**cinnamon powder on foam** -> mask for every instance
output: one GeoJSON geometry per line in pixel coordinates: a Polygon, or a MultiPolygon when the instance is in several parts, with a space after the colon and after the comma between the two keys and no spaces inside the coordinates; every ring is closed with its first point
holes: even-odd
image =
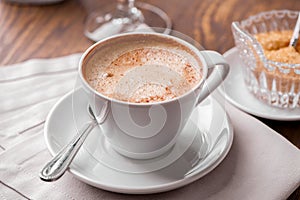
{"type": "MultiPolygon", "coordinates": [[[[201,75],[191,64],[188,59],[181,55],[166,49],[153,47],[137,49],[126,52],[121,55],[116,59],[111,62],[111,64],[96,72],[99,73],[89,74],[88,83],[99,92],[109,97],[113,97],[113,93],[116,86],[119,80],[124,76],[127,71],[135,67],[146,65],[163,65],[170,68],[180,74],[186,80],[189,85],[189,89],[196,85],[201,79],[201,75]]],[[[140,89],[133,95],[131,99],[127,99],[125,100],[138,103],[153,102],[162,101],[174,98],[183,94],[176,94],[170,90],[170,88],[152,84],[150,84],[140,89]]],[[[183,91],[184,93],[188,91],[183,91]]]]}

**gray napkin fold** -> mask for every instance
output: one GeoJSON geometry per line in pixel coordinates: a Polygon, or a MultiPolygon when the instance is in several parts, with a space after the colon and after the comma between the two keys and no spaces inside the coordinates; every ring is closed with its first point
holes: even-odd
{"type": "MultiPolygon", "coordinates": [[[[235,133],[232,147],[229,153],[222,163],[213,171],[197,181],[182,188],[172,191],[159,194],[145,195],[127,195],[108,192],[88,185],[76,179],[68,172],[58,181],[50,183],[42,182],[38,176],[39,171],[51,157],[46,147],[43,136],[43,127],[46,116],[50,109],[59,98],[74,87],[80,53],[68,56],[52,59],[41,59],[29,61],[15,65],[0,68],[0,119],[0,198],[5,199],[105,199],[109,200],[126,199],[203,199],[286,199],[300,184],[300,151],[283,137],[256,119],[226,103],[225,108],[232,121],[235,133]]],[[[223,100],[218,94],[213,94],[217,99],[223,100]]]]}

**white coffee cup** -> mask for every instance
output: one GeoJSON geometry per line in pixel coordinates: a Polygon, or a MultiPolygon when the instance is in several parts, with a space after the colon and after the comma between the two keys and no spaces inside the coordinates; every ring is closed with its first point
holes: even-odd
{"type": "Polygon", "coordinates": [[[224,59],[219,53],[212,51],[200,51],[195,47],[189,43],[176,37],[157,33],[127,33],[110,37],[100,41],[88,48],[82,56],[79,65],[79,75],[84,89],[89,99],[89,103],[97,116],[104,106],[106,107],[105,119],[100,126],[101,132],[98,134],[103,134],[114,150],[125,156],[136,159],[147,159],[159,156],[166,152],[175,144],[177,137],[182,130],[190,116],[193,110],[203,100],[216,88],[220,85],[229,72],[229,66],[224,59]],[[83,74],[86,61],[103,43],[117,42],[133,36],[141,36],[146,37],[150,35],[171,40],[186,47],[193,52],[197,59],[201,61],[202,65],[202,78],[198,84],[185,94],[170,100],[151,103],[135,103],[122,101],[110,98],[98,92],[90,86],[85,79],[83,74]]]}

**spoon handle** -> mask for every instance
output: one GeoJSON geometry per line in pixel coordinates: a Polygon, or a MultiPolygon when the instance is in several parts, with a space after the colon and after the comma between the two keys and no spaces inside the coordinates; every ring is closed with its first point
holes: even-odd
{"type": "Polygon", "coordinates": [[[292,37],[290,41],[290,44],[289,45],[295,48],[296,48],[297,43],[299,39],[300,29],[300,11],[298,14],[298,18],[294,29],[292,37]]]}
{"type": "Polygon", "coordinates": [[[65,172],[83,143],[88,134],[90,133],[97,124],[95,120],[92,121],[84,125],[78,133],[72,140],[69,144],[64,147],[51,161],[47,163],[43,169],[41,171],[39,175],[41,179],[41,180],[51,182],[49,181],[54,181],[60,178],[65,172]]]}

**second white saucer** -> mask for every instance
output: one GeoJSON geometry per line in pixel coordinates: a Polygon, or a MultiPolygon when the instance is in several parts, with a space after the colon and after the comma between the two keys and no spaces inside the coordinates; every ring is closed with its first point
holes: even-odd
{"type": "MultiPolygon", "coordinates": [[[[76,177],[84,182],[99,188],[120,193],[139,194],[144,194],[161,192],[171,190],[186,185],[202,177],[214,169],[226,156],[231,146],[233,138],[233,131],[228,117],[222,106],[213,98],[209,98],[194,110],[194,111],[188,123],[180,135],[174,147],[167,153],[155,159],[139,160],[131,159],[120,155],[111,148],[102,135],[100,131],[96,129],[91,132],[83,148],[81,148],[69,168],[69,171],[76,177]],[[102,142],[94,142],[97,140],[102,142]]],[[[45,137],[47,146],[53,156],[64,146],[67,144],[76,133],[79,128],[90,119],[87,113],[87,98],[82,89],[78,89],[62,98],[53,108],[49,114],[45,124],[45,137]]]]}
{"type": "Polygon", "coordinates": [[[233,48],[224,53],[224,57],[230,65],[230,71],[227,77],[223,83],[222,87],[219,87],[219,90],[225,97],[230,103],[242,110],[259,117],[276,120],[287,121],[300,120],[300,108],[292,109],[282,109],[270,106],[262,102],[249,92],[244,82],[243,78],[242,69],[243,63],[238,54],[238,50],[235,48],[233,48]]]}

